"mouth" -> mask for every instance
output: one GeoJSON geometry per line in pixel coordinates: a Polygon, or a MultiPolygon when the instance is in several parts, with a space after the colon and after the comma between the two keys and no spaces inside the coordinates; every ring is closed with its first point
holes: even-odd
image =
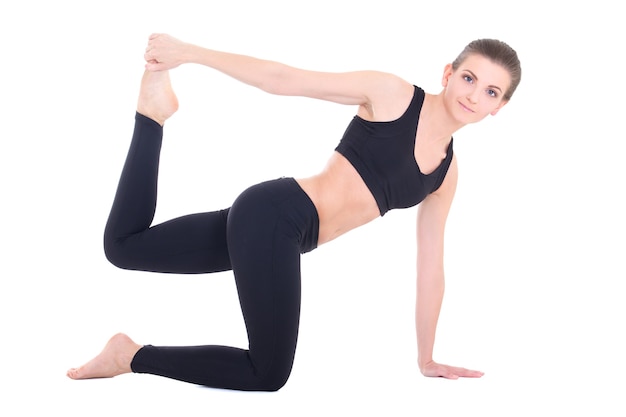
{"type": "Polygon", "coordinates": [[[472,113],[475,113],[475,111],[464,105],[459,101],[458,103],[464,111],[472,113]]]}

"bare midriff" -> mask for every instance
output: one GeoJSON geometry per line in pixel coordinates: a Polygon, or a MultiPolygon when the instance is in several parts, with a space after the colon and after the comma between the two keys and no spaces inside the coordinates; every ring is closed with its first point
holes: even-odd
{"type": "Polygon", "coordinates": [[[296,180],[311,199],[317,209],[319,220],[319,231],[318,246],[328,242],[351,230],[367,223],[380,216],[379,208],[373,196],[356,170],[345,157],[335,151],[323,171],[319,174],[306,178],[296,180]]]}

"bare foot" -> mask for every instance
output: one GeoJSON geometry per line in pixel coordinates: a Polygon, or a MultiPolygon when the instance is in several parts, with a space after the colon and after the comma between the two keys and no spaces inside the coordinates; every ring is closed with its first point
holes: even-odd
{"type": "Polygon", "coordinates": [[[131,372],[130,364],[135,354],[142,346],[135,343],[126,334],[118,333],[110,339],[101,353],[90,361],[78,368],[73,368],[67,371],[67,376],[72,379],[110,378],[122,374],[131,372]]]}
{"type": "Polygon", "coordinates": [[[137,107],[137,112],[154,120],[162,126],[166,120],[178,110],[178,100],[172,88],[169,75],[169,71],[145,71],[143,75],[137,107]]]}

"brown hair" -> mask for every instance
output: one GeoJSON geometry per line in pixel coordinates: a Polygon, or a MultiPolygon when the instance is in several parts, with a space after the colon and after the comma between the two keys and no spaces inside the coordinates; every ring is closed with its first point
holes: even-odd
{"type": "Polygon", "coordinates": [[[500,65],[508,71],[511,77],[511,84],[504,95],[504,99],[509,101],[521,80],[521,66],[520,61],[515,50],[505,43],[495,39],[478,39],[469,43],[452,63],[452,69],[457,70],[463,61],[469,56],[473,54],[479,54],[489,59],[493,62],[500,65]]]}

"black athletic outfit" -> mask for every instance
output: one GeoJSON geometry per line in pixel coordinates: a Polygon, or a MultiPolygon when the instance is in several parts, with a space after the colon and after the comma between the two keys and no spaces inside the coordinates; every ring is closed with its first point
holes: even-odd
{"type": "MultiPolygon", "coordinates": [[[[104,239],[105,252],[108,260],[119,268],[170,273],[204,273],[233,270],[249,341],[248,349],[220,346],[156,347],[147,344],[137,352],[131,363],[132,372],[154,374],[211,387],[244,390],[272,391],[280,389],[286,382],[292,369],[297,340],[300,308],[300,254],[313,250],[317,246],[319,226],[318,215],[314,204],[293,178],[280,178],[250,187],[240,195],[229,209],[185,216],[152,226],[156,205],[158,168],[163,131],[159,124],[137,113],[134,133],[107,224],[104,239]]],[[[404,115],[395,122],[371,123],[355,117],[337,149],[353,163],[374,195],[383,215],[387,209],[416,204],[441,184],[451,158],[451,146],[447,158],[433,174],[421,177],[412,152],[419,113],[425,93],[416,87],[414,99],[404,115]],[[398,161],[406,158],[407,152],[416,169],[412,172],[389,173],[381,166],[399,167],[398,161]],[[401,200],[416,187],[419,193],[405,204],[401,200]],[[406,188],[403,181],[414,181],[417,173],[420,183],[406,188]],[[392,151],[384,157],[378,152],[388,147],[392,151]],[[381,142],[386,138],[399,145],[381,142]],[[377,141],[376,145],[366,145],[371,141],[377,141]]]]}

